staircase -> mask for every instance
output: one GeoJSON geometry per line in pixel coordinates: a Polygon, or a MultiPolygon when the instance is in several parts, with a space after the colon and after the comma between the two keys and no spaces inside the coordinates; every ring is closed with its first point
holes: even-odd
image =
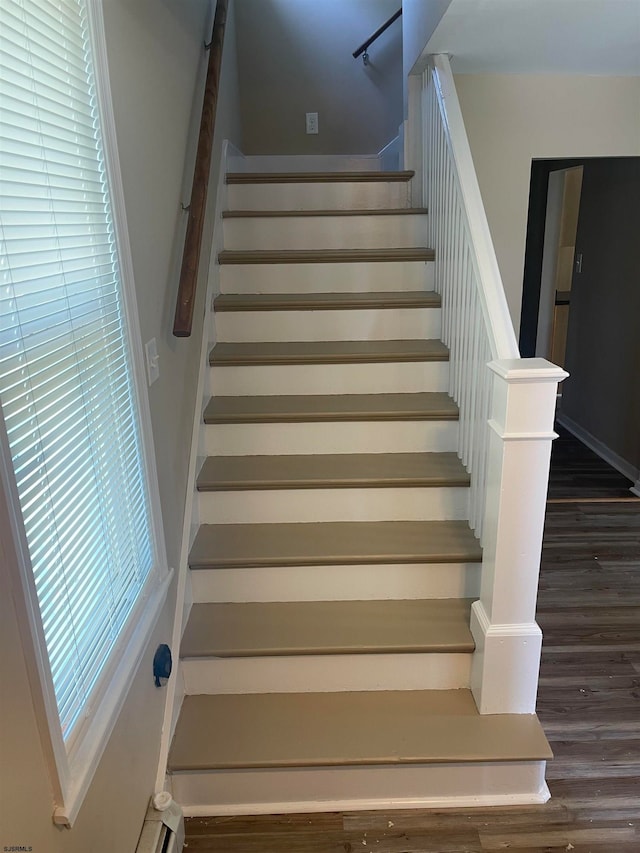
{"type": "Polygon", "coordinates": [[[208,355],[211,398],[203,412],[203,444],[207,456],[197,479],[199,527],[189,556],[192,605],[180,652],[185,695],[168,762],[173,794],[190,815],[533,802],[545,799],[544,768],[550,751],[534,714],[479,714],[469,687],[475,643],[470,628],[470,606],[480,595],[481,548],[469,525],[469,477],[458,456],[458,408],[449,396],[448,350],[441,342],[441,299],[433,290],[433,251],[423,246],[428,211],[410,207],[410,173],[229,174],[223,250],[219,256],[220,293],[214,304],[215,344],[208,355]]]}

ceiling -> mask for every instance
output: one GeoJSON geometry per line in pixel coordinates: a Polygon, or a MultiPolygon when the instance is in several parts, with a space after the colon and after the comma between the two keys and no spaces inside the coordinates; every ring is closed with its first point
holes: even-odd
{"type": "Polygon", "coordinates": [[[554,73],[608,75],[640,75],[640,0],[453,0],[429,41],[425,53],[450,53],[454,73],[554,73]]]}

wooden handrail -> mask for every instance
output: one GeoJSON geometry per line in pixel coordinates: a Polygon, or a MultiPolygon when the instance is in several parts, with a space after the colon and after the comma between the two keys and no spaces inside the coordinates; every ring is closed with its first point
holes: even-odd
{"type": "Polygon", "coordinates": [[[173,331],[175,337],[187,337],[191,335],[194,306],[204,223],[216,114],[228,0],[217,0],[210,49],[194,173],[180,276],[173,331]]]}
{"type": "Polygon", "coordinates": [[[354,58],[356,58],[366,51],[371,44],[390,26],[402,15],[402,8],[401,8],[395,13],[380,27],[364,42],[352,54],[354,58]]]}

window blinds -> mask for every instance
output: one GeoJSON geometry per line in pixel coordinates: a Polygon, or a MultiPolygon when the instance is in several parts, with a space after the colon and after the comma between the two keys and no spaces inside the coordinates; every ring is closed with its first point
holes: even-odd
{"type": "Polygon", "coordinates": [[[100,132],[84,0],[1,0],[0,11],[0,393],[63,734],[67,738],[83,712],[87,713],[95,685],[153,565],[150,521],[114,233],[100,132]]]}

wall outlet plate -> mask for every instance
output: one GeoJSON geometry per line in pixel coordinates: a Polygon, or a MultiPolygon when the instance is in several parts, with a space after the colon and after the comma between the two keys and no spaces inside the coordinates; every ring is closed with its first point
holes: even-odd
{"type": "Polygon", "coordinates": [[[318,112],[307,112],[306,115],[306,134],[318,134],[318,112]]]}

